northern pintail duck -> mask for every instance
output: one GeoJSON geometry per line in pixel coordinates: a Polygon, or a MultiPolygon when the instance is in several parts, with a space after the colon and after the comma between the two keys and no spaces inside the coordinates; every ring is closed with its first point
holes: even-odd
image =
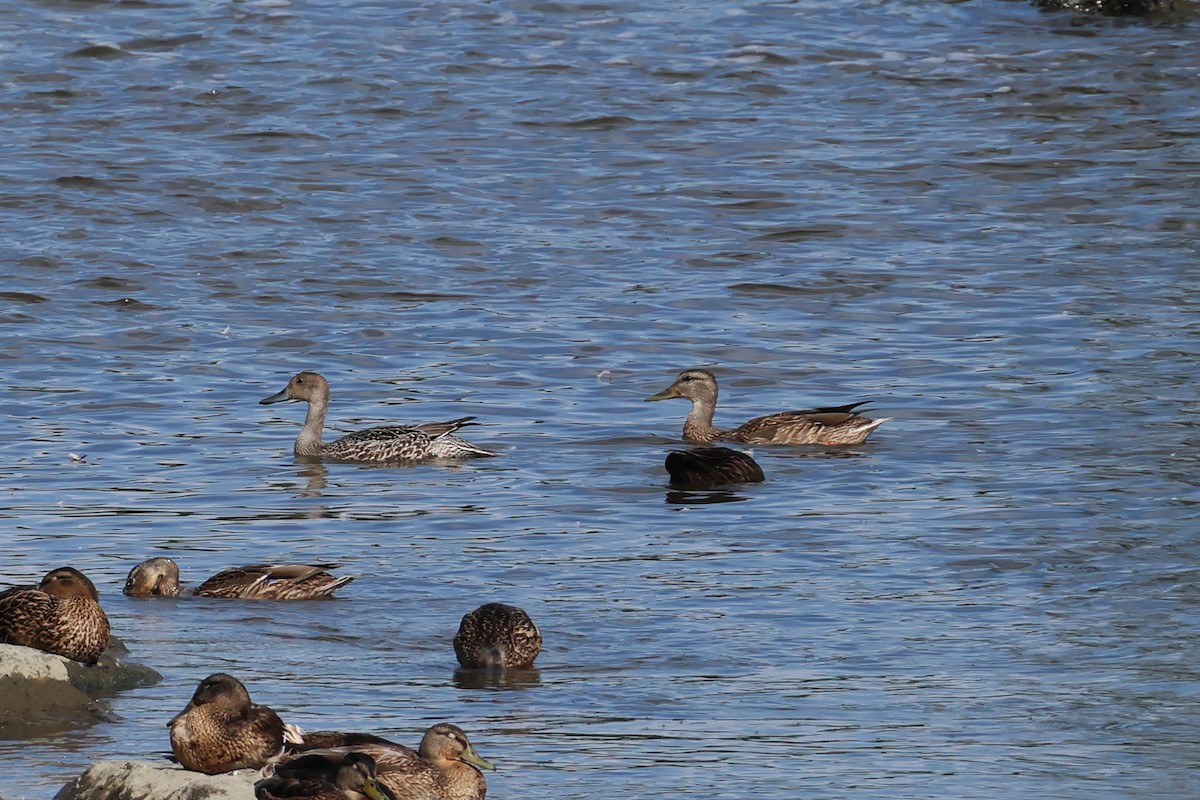
{"type": "Polygon", "coordinates": [[[443,458],[452,459],[497,455],[453,434],[462,427],[471,423],[474,418],[469,416],[449,421],[405,426],[376,427],[354,432],[327,444],[322,441],[322,431],[329,404],[329,388],[326,379],[317,373],[305,371],[295,375],[283,390],[260,401],[263,405],[289,401],[303,401],[309,404],[304,426],[294,444],[294,455],[299,456],[317,456],[336,460],[373,463],[406,462],[443,458]]]}
{"type": "Polygon", "coordinates": [[[285,725],[277,714],[269,708],[253,704],[243,683],[228,674],[216,673],[202,679],[185,709],[173,718],[169,724],[172,749],[180,764],[186,769],[209,774],[216,774],[244,768],[260,768],[282,754],[286,735],[290,741],[300,741],[295,729],[285,725]]]}
{"type": "Polygon", "coordinates": [[[688,450],[669,452],[665,460],[665,466],[672,486],[684,489],[705,489],[723,485],[764,481],[765,477],[761,468],[751,456],[743,452],[725,447],[699,447],[688,450]]]}
{"type": "Polygon", "coordinates": [[[497,603],[487,603],[464,615],[453,641],[454,650],[459,663],[466,668],[498,667],[503,668],[529,669],[540,652],[542,638],[539,629],[527,613],[518,607],[497,603]]]}
{"type": "Polygon", "coordinates": [[[296,754],[275,769],[285,770],[292,759],[316,755],[338,764],[352,753],[363,753],[375,760],[377,781],[398,800],[483,800],[486,794],[486,781],[480,770],[493,770],[493,765],[477,754],[461,728],[448,722],[432,726],[426,731],[417,751],[376,737],[368,737],[371,741],[362,741],[363,734],[314,733],[313,740],[333,743],[342,740],[348,743],[335,747],[304,751],[303,756],[296,754]]]}
{"type": "Polygon", "coordinates": [[[255,783],[255,797],[259,800],[387,800],[395,800],[394,795],[378,782],[375,759],[365,753],[352,752],[341,758],[332,758],[319,754],[308,754],[296,757],[276,767],[272,776],[255,783]]]}
{"type": "Polygon", "coordinates": [[[82,572],[70,567],[62,567],[47,573],[36,588],[13,588],[0,592],[0,643],[22,645],[91,665],[95,664],[108,645],[110,628],[108,620],[99,603],[99,595],[93,583],[82,572]]]}
{"type": "MultiPolygon", "coordinates": [[[[298,564],[260,564],[227,569],[219,572],[206,580],[193,592],[197,596],[246,599],[293,600],[323,599],[331,597],[335,591],[354,580],[355,576],[336,576],[327,571],[338,566],[333,564],[304,565],[298,564]]],[[[134,597],[177,597],[181,593],[179,568],[171,558],[157,557],[138,564],[130,571],[123,590],[124,594],[134,597]]]]}
{"type": "Polygon", "coordinates": [[[718,429],[712,425],[718,394],[717,382],[713,373],[705,369],[689,369],[681,372],[668,388],[647,398],[646,402],[678,398],[691,400],[691,408],[683,426],[684,438],[700,442],[711,442],[723,439],[755,444],[822,445],[850,445],[863,443],[872,431],[891,418],[870,419],[855,412],[865,401],[834,407],[825,407],[799,411],[786,411],[753,418],[734,429],[718,429]]]}

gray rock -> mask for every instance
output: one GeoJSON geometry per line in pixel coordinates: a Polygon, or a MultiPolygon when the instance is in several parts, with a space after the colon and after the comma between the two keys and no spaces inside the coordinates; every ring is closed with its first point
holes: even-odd
{"type": "Polygon", "coordinates": [[[102,761],[94,764],[79,777],[66,785],[54,796],[54,800],[254,800],[254,782],[261,777],[257,770],[242,770],[227,774],[211,776],[185,770],[175,764],[170,766],[138,761],[102,761]]]}
{"type": "Polygon", "coordinates": [[[129,689],[159,682],[162,676],[154,670],[142,665],[128,662],[119,643],[105,652],[97,665],[90,667],[65,658],[22,646],[0,644],[0,738],[25,738],[98,721],[104,718],[108,710],[102,699],[129,689]]]}

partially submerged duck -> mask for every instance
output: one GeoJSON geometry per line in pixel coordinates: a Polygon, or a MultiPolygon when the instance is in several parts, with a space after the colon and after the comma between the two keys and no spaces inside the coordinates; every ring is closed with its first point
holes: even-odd
{"type": "Polygon", "coordinates": [[[728,447],[702,447],[681,451],[670,451],[666,457],[665,464],[672,486],[684,489],[705,489],[723,485],[764,481],[765,477],[761,468],[751,456],[743,452],[728,447]]]}
{"type": "Polygon", "coordinates": [[[214,673],[200,682],[187,706],[168,723],[172,749],[179,762],[185,769],[210,774],[217,774],[243,768],[259,768],[282,755],[286,733],[289,740],[299,740],[294,729],[285,725],[277,714],[269,708],[252,703],[244,684],[226,673],[214,673]]]}
{"type": "MultiPolygon", "coordinates": [[[[486,780],[479,770],[493,770],[494,766],[475,752],[462,729],[453,724],[443,723],[432,726],[426,731],[417,751],[388,741],[346,744],[342,746],[306,751],[301,755],[293,756],[277,767],[276,771],[285,771],[295,759],[318,756],[340,766],[344,759],[355,753],[367,754],[375,761],[377,782],[398,800],[483,800],[486,794],[486,780]]],[[[337,741],[337,737],[356,737],[360,734],[318,734],[328,742],[337,741]]]]}
{"type": "Polygon", "coordinates": [[[453,643],[458,662],[465,668],[482,668],[489,667],[529,669],[540,652],[542,638],[539,629],[526,612],[518,607],[497,603],[487,603],[464,615],[453,643]]]}
{"type": "Polygon", "coordinates": [[[723,439],[755,444],[820,445],[850,445],[863,443],[874,429],[891,418],[873,420],[854,411],[866,401],[840,406],[781,412],[753,418],[734,429],[718,429],[712,424],[718,396],[717,382],[713,373],[705,369],[690,369],[680,372],[669,388],[647,398],[646,402],[678,398],[689,399],[692,405],[683,427],[684,437],[692,441],[711,442],[723,439]]]}
{"type": "MultiPolygon", "coordinates": [[[[323,599],[331,597],[335,591],[354,580],[356,576],[335,576],[328,571],[338,565],[260,564],[227,569],[217,573],[203,582],[193,593],[198,596],[246,599],[295,600],[323,599]]],[[[181,594],[179,566],[170,558],[157,557],[141,562],[130,571],[123,592],[131,597],[148,597],[153,596],[176,597],[181,594]]]]}
{"type": "Polygon", "coordinates": [[[99,603],[99,595],[93,583],[82,572],[70,567],[63,567],[48,572],[36,588],[13,588],[0,592],[0,643],[22,645],[91,665],[95,664],[108,645],[110,628],[108,620],[99,603]]]}
{"type": "Polygon", "coordinates": [[[407,462],[441,458],[452,459],[498,455],[454,435],[457,430],[471,423],[474,417],[464,417],[450,421],[404,426],[375,427],[354,432],[327,444],[322,441],[322,431],[329,404],[329,387],[325,378],[314,372],[301,372],[293,377],[282,391],[260,401],[263,405],[289,401],[303,401],[309,404],[304,426],[294,444],[294,455],[299,456],[317,456],[336,460],[374,463],[407,462]]]}
{"type": "Polygon", "coordinates": [[[274,775],[255,783],[255,797],[259,800],[282,800],[286,798],[293,800],[395,800],[395,796],[377,781],[375,760],[367,753],[349,753],[343,758],[334,759],[320,754],[305,755],[292,759],[276,768],[274,775]]]}

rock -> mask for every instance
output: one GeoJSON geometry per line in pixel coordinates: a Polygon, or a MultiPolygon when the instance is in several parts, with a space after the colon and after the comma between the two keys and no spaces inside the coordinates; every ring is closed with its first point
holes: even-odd
{"type": "Polygon", "coordinates": [[[1179,11],[1181,6],[1180,0],[1034,0],[1036,6],[1046,9],[1073,11],[1079,13],[1091,13],[1118,16],[1141,16],[1179,11]]]}
{"type": "Polygon", "coordinates": [[[257,770],[242,770],[227,774],[211,776],[185,770],[177,765],[165,765],[135,761],[102,761],[94,764],[79,777],[66,785],[54,796],[54,800],[254,800],[254,782],[261,777],[257,770]]]}
{"type": "Polygon", "coordinates": [[[24,738],[98,721],[106,717],[107,705],[100,700],[129,689],[158,682],[163,676],[148,667],[126,661],[123,647],[118,642],[102,655],[97,665],[91,667],[62,657],[21,646],[0,644],[0,738],[24,738]]]}

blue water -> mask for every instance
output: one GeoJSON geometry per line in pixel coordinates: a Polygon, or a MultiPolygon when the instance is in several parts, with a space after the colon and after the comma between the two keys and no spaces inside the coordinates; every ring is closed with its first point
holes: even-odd
{"type": "Polygon", "coordinates": [[[671,3],[11,2],[0,18],[0,577],[22,584],[68,562],[96,581],[115,633],[165,680],[111,700],[105,721],[0,745],[4,798],[45,798],[96,759],[164,757],[166,725],[207,673],[229,671],[288,720],[304,727],[368,730],[415,744],[429,723],[454,720],[500,771],[488,775],[491,798],[677,797],[732,798],[1190,798],[1199,795],[1200,584],[1197,501],[1200,110],[1197,19],[1090,20],[1014,2],[671,3]],[[768,481],[721,494],[670,492],[661,460],[678,443],[685,404],[641,402],[689,366],[710,366],[722,381],[718,425],[776,410],[869,399],[889,421],[861,448],[754,448],[768,481]],[[295,463],[290,452],[304,409],[256,404],[302,368],[320,370],[333,386],[330,435],[370,425],[479,416],[469,439],[503,453],[500,459],[397,469],[295,463]],[[150,555],[172,555],[193,584],[226,566],[266,561],[334,561],[359,578],[330,603],[136,602],[119,594],[129,567],[150,555]],[[456,679],[450,640],[463,613],[490,599],[520,604],[540,623],[546,643],[535,681],[480,689],[456,679]]]}

